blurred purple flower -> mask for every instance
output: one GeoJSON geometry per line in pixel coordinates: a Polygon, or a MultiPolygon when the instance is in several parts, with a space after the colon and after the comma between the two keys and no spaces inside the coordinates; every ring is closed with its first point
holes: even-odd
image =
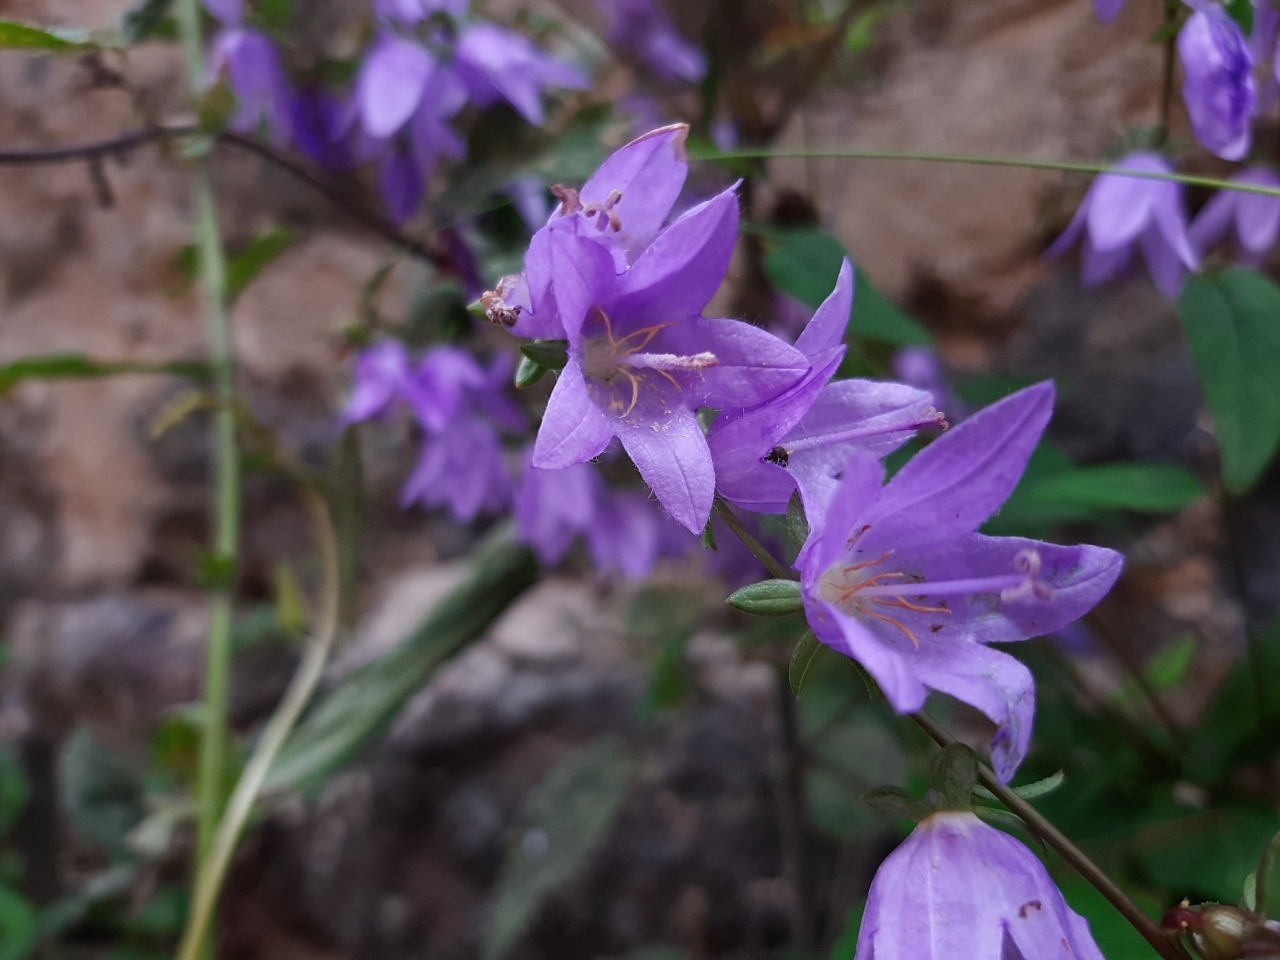
{"type": "Polygon", "coordinates": [[[470,522],[480,515],[498,513],[510,505],[512,494],[512,484],[500,438],[488,422],[473,413],[463,413],[449,420],[439,431],[426,437],[419,463],[401,491],[400,504],[404,509],[418,502],[427,507],[447,507],[458,522],[470,522]]]}
{"type": "Polygon", "coordinates": [[[525,463],[515,500],[514,511],[517,528],[522,539],[531,546],[541,562],[552,566],[562,560],[575,538],[590,531],[595,520],[596,502],[602,492],[602,484],[592,465],[578,464],[557,470],[542,470],[531,465],[531,452],[525,463]]]}
{"type": "Polygon", "coordinates": [[[1253,71],[1253,56],[1239,26],[1219,4],[1201,2],[1182,28],[1178,37],[1178,47],[1184,70],[1183,94],[1195,134],[1202,145],[1223,159],[1240,161],[1247,153],[1251,143],[1252,116],[1257,94],[1253,71]]]}
{"type": "MultiPolygon", "coordinates": [[[[1203,256],[1211,248],[1224,242],[1233,231],[1243,254],[1242,260],[1253,265],[1258,265],[1280,236],[1280,197],[1224,189],[1217,192],[1195,217],[1190,228],[1190,237],[1197,251],[1203,256]]],[[[1280,189],[1280,177],[1273,171],[1261,168],[1250,168],[1230,177],[1233,182],[1280,189]]]]}
{"type": "Polygon", "coordinates": [[[291,129],[297,147],[321,167],[332,172],[346,172],[354,166],[355,161],[348,138],[348,107],[336,95],[321,87],[305,87],[294,92],[290,104],[291,129]]]}
{"type": "Polygon", "coordinates": [[[881,489],[882,467],[872,456],[858,452],[849,463],[825,514],[810,514],[811,534],[797,561],[808,622],[820,640],[856,660],[876,679],[889,703],[901,714],[921,709],[930,689],[942,692],[975,706],[997,725],[992,747],[994,768],[1002,783],[1010,779],[1029,747],[1034,709],[1034,687],[1030,672],[1017,660],[989,646],[1047,634],[1079,618],[1099,601],[1120,573],[1123,558],[1111,550],[1088,546],[1064,547],[1021,538],[992,538],[975,532],[1010,496],[1052,412],[1054,390],[1047,382],[1024,390],[982,411],[924,448],[881,489]]]}
{"type": "Polygon", "coordinates": [[[1095,13],[1099,21],[1103,23],[1110,23],[1119,15],[1125,4],[1126,0],[1093,0],[1095,13]]]}
{"type": "Polygon", "coordinates": [[[948,810],[935,813],[921,821],[908,838],[883,861],[872,881],[855,954],[864,960],[951,960],[961,957],[989,960],[1104,960],[1085,919],[1071,910],[1038,857],[1015,838],[981,821],[973,812],[948,810]]]}
{"type": "Polygon", "coordinates": [[[435,432],[443,428],[458,410],[466,391],[489,393],[490,379],[468,352],[454,347],[437,347],[428,351],[416,365],[400,340],[385,340],[363,350],[356,363],[352,392],[341,420],[346,424],[360,423],[388,413],[393,404],[407,404],[424,431],[435,432]]]}
{"type": "Polygon", "coordinates": [[[651,574],[660,556],[663,519],[652,501],[641,492],[628,490],[606,490],[598,496],[592,523],[587,533],[588,548],[599,574],[618,574],[633,580],[644,579],[651,574]]]}
{"type": "Polygon", "coordinates": [[[739,213],[733,188],[686,213],[660,234],[627,271],[618,274],[612,254],[603,246],[574,232],[575,221],[563,217],[533,238],[526,260],[535,317],[555,318],[568,341],[568,360],[554,388],[535,445],[534,464],[542,468],[558,468],[595,458],[616,435],[663,507],[687,530],[700,533],[709,515],[716,486],[711,457],[696,409],[753,406],[790,387],[809,367],[802,353],[760,329],[735,320],[703,318],[701,311],[719,287],[735,246],[739,213]]]}
{"type": "Polygon", "coordinates": [[[601,0],[601,6],[606,18],[608,40],[614,47],[632,52],[659,78],[697,84],[705,77],[707,68],[706,57],[700,49],[682,36],[665,10],[652,0],[601,0]]]}
{"type": "Polygon", "coordinates": [[[1083,237],[1082,276],[1085,286],[1093,286],[1119,276],[1131,266],[1134,244],[1140,248],[1154,282],[1165,297],[1176,298],[1187,270],[1198,270],[1199,262],[1188,237],[1180,184],[1156,179],[1124,176],[1124,170],[1171,174],[1171,165],[1157,154],[1138,152],[1124,157],[1110,172],[1099,175],[1094,181],[1068,227],[1045,254],[1056,258],[1083,237]]]}
{"type": "Polygon", "coordinates": [[[291,97],[289,85],[276,47],[266,35],[256,30],[237,25],[228,25],[219,30],[213,39],[209,65],[211,82],[225,73],[238,102],[237,110],[230,122],[231,129],[241,132],[252,132],[265,125],[275,143],[283,145],[289,141],[291,134],[291,97]]]}
{"type": "Polygon", "coordinates": [[[562,62],[539,49],[526,37],[488,22],[473,22],[463,27],[458,38],[454,68],[474,103],[482,107],[505,100],[531,124],[540,125],[544,119],[542,98],[545,88],[587,89],[590,79],[579,69],[562,62]]]}
{"type": "Polygon", "coordinates": [[[380,160],[379,186],[388,217],[395,225],[401,225],[411,218],[417,210],[425,191],[425,184],[412,154],[399,144],[393,144],[380,160]]]}

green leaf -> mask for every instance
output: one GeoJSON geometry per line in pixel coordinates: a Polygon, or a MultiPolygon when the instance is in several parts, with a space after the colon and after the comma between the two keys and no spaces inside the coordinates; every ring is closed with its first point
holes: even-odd
{"type": "Polygon", "coordinates": [[[30,379],[91,379],[132,374],[171,374],[203,381],[208,379],[209,369],[205,363],[186,361],[174,361],[155,363],[144,363],[125,361],[103,361],[93,360],[82,354],[69,352],[30,357],[0,366],[0,396],[19,382],[30,379]]]}
{"type": "Polygon", "coordinates": [[[1277,830],[1278,820],[1274,810],[1262,807],[1248,808],[1238,806],[1195,814],[1148,828],[1133,837],[1132,845],[1149,878],[1166,888],[1177,890],[1193,901],[1204,900],[1233,903],[1240,893],[1242,878],[1257,867],[1261,854],[1277,830]]]}
{"type": "Polygon", "coordinates": [[[525,389],[531,387],[542,379],[549,369],[526,356],[521,356],[514,377],[514,385],[519,389],[525,389]]]}
{"type": "Polygon", "coordinates": [[[8,833],[26,806],[29,796],[29,785],[25,770],[13,744],[9,743],[0,743],[0,834],[8,833]]]}
{"type": "Polygon", "coordinates": [[[403,707],[442,664],[482,633],[537,578],[536,564],[528,549],[512,544],[509,536],[499,532],[474,552],[471,570],[466,579],[443,600],[397,648],[351,674],[304,717],[280,754],[268,778],[268,789],[317,787],[387,729],[403,707]]]}
{"type": "Polygon", "coordinates": [[[567,341],[561,340],[533,340],[522,343],[519,349],[525,357],[544,367],[557,370],[563,368],[567,362],[567,341]]]}
{"type": "Polygon", "coordinates": [[[972,797],[978,774],[978,760],[972,750],[964,744],[952,743],[947,745],[935,756],[931,765],[931,775],[932,783],[946,809],[967,810],[972,808],[972,797]]]}
{"type": "Polygon", "coordinates": [[[46,28],[6,19],[0,21],[0,48],[38,49],[52,51],[80,51],[97,47],[88,31],[57,28],[46,28]]]}
{"type": "MultiPolygon", "coordinates": [[[[847,253],[840,241],[818,229],[783,232],[781,243],[767,254],[764,265],[771,282],[781,291],[814,308],[818,307],[834,289],[841,265],[847,253]]],[[[857,271],[850,327],[846,333],[846,343],[852,338],[876,340],[894,345],[931,344],[931,337],[922,326],[883,297],[861,271],[857,271]]]]}
{"type": "Polygon", "coordinates": [[[736,591],[728,597],[727,603],[737,609],[757,616],[785,616],[803,611],[800,585],[798,581],[786,579],[770,579],[745,586],[736,591]]]}
{"type": "Polygon", "coordinates": [[[714,512],[708,519],[700,536],[700,543],[703,549],[714,551],[718,549],[715,536],[714,527],[714,512]]]}
{"type": "Polygon", "coordinates": [[[862,796],[862,802],[878,812],[894,817],[919,822],[935,812],[930,806],[911,795],[903,788],[892,786],[876,787],[862,796]]]}
{"type": "Polygon", "coordinates": [[[172,23],[169,13],[173,0],[142,0],[138,4],[124,14],[122,25],[122,31],[127,42],[131,43],[168,35],[168,26],[172,23]]]}
{"type": "Polygon", "coordinates": [[[0,960],[24,960],[33,955],[37,938],[37,921],[31,902],[18,891],[0,884],[0,960]]]}
{"type": "Polygon", "coordinates": [[[228,301],[234,301],[262,272],[294,243],[294,235],[284,228],[269,228],[257,234],[244,249],[231,258],[227,266],[226,295],[228,301]]]}
{"type": "Polygon", "coordinates": [[[1037,499],[1093,509],[1113,509],[1152,513],[1177,512],[1203,494],[1203,487],[1193,474],[1181,467],[1172,464],[1127,462],[1092,466],[1073,467],[1063,472],[1041,478],[1029,485],[1029,493],[1037,499]]]}
{"type": "Polygon", "coordinates": [[[789,665],[788,676],[790,686],[794,696],[800,696],[811,669],[825,648],[812,631],[806,631],[799,641],[794,651],[789,665]]]}
{"type": "MultiPolygon", "coordinates": [[[[1011,788],[1014,793],[1023,799],[1030,800],[1048,795],[1065,783],[1066,778],[1064,770],[1059,770],[1053,774],[1031,783],[1011,788]]],[[[990,800],[996,801],[995,793],[980,785],[974,788],[974,795],[990,800]]]]}
{"type": "MultiPolygon", "coordinates": [[[[1071,907],[1087,919],[1091,933],[1106,960],[1158,960],[1159,955],[1109,901],[1090,884],[1072,870],[1055,870],[1054,878],[1071,907]]],[[[1157,897],[1133,889],[1132,885],[1126,885],[1126,891],[1149,916],[1158,917],[1165,906],[1157,897]]]]}
{"type": "Polygon", "coordinates": [[[1225,482],[1229,490],[1236,494],[1251,488],[1272,458],[1280,439],[1280,306],[1280,288],[1251,270],[1234,268],[1212,277],[1192,276],[1177,304],[1202,388],[1215,421],[1218,440],[1221,447],[1225,482]]]}
{"type": "Polygon", "coordinates": [[[544,779],[526,801],[521,818],[525,828],[517,842],[511,847],[499,873],[483,954],[484,960],[497,960],[511,949],[536,915],[547,897],[582,870],[611,827],[628,790],[634,767],[617,738],[605,738],[560,762],[544,779]]]}
{"type": "Polygon", "coordinates": [[[1254,5],[1253,0],[1226,0],[1224,6],[1230,17],[1236,21],[1245,35],[1249,37],[1253,33],[1255,18],[1254,5]]]}
{"type": "Polygon", "coordinates": [[[810,526],[801,500],[798,491],[793,493],[788,503],[786,518],[787,531],[794,547],[798,550],[803,547],[810,534],[810,526]]]}
{"type": "Polygon", "coordinates": [[[140,774],[133,765],[95,739],[86,727],[80,727],[68,740],[59,758],[58,777],[61,807],[80,837],[103,848],[111,855],[124,855],[126,835],[141,821],[145,812],[143,783],[140,774]]]}

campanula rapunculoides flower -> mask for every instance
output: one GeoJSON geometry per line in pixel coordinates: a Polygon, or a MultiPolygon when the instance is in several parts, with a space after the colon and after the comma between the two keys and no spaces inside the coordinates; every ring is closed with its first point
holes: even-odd
{"type": "MultiPolygon", "coordinates": [[[[356,362],[352,391],[342,418],[345,424],[359,423],[388,413],[393,403],[409,406],[424,431],[431,432],[441,430],[458,410],[463,398],[467,394],[486,404],[498,403],[503,395],[499,392],[490,398],[493,374],[483,370],[468,352],[454,347],[440,346],[427,351],[416,364],[400,341],[385,340],[363,350],[356,362]]],[[[518,430],[523,425],[518,423],[512,428],[508,418],[501,423],[505,428],[518,430]]],[[[510,361],[506,358],[507,367],[501,369],[501,376],[508,374],[510,361]]]]}
{"type": "Polygon", "coordinates": [[[653,0],[599,0],[606,19],[608,41],[618,49],[630,51],[660,79],[697,83],[705,77],[707,66],[706,57],[700,49],[682,36],[668,14],[653,0]]]}
{"type": "Polygon", "coordinates": [[[529,123],[540,126],[545,118],[542,100],[544,90],[550,87],[581,90],[589,87],[589,79],[582,71],[547,54],[522,35],[490,23],[477,21],[465,25],[460,32],[456,49],[454,67],[472,102],[483,108],[499,101],[506,101],[529,123]]]}
{"type": "Polygon", "coordinates": [[[541,470],[531,465],[530,458],[526,458],[514,504],[514,514],[520,538],[531,547],[542,563],[552,565],[561,561],[576,538],[589,532],[595,518],[596,502],[601,492],[601,481],[591,464],[577,464],[558,470],[541,470]]]}
{"type": "Polygon", "coordinates": [[[1140,249],[1157,288],[1170,300],[1178,295],[1186,271],[1198,269],[1199,261],[1188,236],[1181,184],[1156,179],[1123,175],[1121,171],[1129,170],[1158,173],[1172,173],[1169,163],[1156,154],[1141,152],[1128,155],[1109,172],[1100,175],[1093,181],[1071,223],[1045,254],[1056,258],[1082,238],[1082,280],[1086,286],[1094,286],[1119,276],[1131,266],[1135,244],[1140,249]]]}
{"type": "Polygon", "coordinates": [[[1111,550],[1089,546],[1058,546],[1027,539],[988,537],[975,532],[1010,496],[1051,414],[1055,391],[1050,383],[1027,388],[978,413],[925,447],[881,489],[882,467],[874,457],[858,452],[849,463],[825,514],[810,515],[811,535],[797,560],[808,623],[820,640],[860,663],[879,684],[890,704],[901,713],[920,710],[930,689],[946,693],[983,711],[998,726],[992,749],[995,771],[1007,783],[1028,749],[1034,710],[1033,677],[1018,660],[989,646],[1044,635],[1081,617],[1101,599],[1120,573],[1122,558],[1111,550]]]}
{"type": "Polygon", "coordinates": [[[240,0],[206,0],[206,7],[221,25],[213,40],[209,60],[210,77],[213,81],[225,73],[239,105],[230,122],[231,129],[241,132],[251,132],[264,125],[278,144],[286,143],[291,137],[291,93],[279,54],[273,42],[264,34],[245,25],[243,6],[240,0]]]}
{"type": "Polygon", "coordinates": [[[1241,160],[1247,153],[1251,144],[1252,120],[1257,92],[1253,71],[1254,61],[1248,44],[1238,24],[1218,3],[1202,0],[1179,32],[1178,47],[1184,73],[1183,95],[1196,137],[1202,145],[1224,160],[1241,160]]]}
{"type": "Polygon", "coordinates": [[[851,264],[845,260],[832,294],[822,303],[795,343],[812,365],[803,378],[785,392],[748,410],[723,410],[707,434],[721,496],[754,512],[783,513],[797,486],[808,513],[823,509],[851,453],[857,448],[881,457],[901,445],[923,426],[940,424],[942,417],[933,409],[931,395],[905,385],[853,379],[829,383],[844,355],[843,337],[852,306],[854,276],[851,264]]]}
{"type": "Polygon", "coordinates": [[[1104,960],[1084,918],[1072,911],[1038,857],[1017,839],[983,822],[970,811],[942,810],[923,819],[903,843],[882,862],[871,884],[854,960],[1104,960]]]}
{"type": "MultiPolygon", "coordinates": [[[[1247,263],[1258,265],[1280,236],[1280,197],[1223,189],[1213,196],[1195,217],[1190,228],[1190,236],[1199,253],[1203,255],[1233,234],[1247,263]]],[[[1231,176],[1231,181],[1280,189],[1280,177],[1268,169],[1252,168],[1231,176]]]]}
{"type": "MultiPolygon", "coordinates": [[[[609,254],[618,272],[624,271],[654,240],[680,194],[688,174],[687,141],[689,125],[679,124],[651,131],[612,153],[580,189],[556,186],[561,201],[550,221],[534,235],[530,249],[544,245],[550,232],[566,231],[600,244],[609,254]]],[[[536,261],[522,273],[502,278],[496,288],[481,298],[490,320],[511,330],[518,337],[562,339],[566,336],[554,306],[554,295],[550,288],[551,275],[536,261]],[[536,316],[532,309],[535,298],[544,308],[536,316]]]]}
{"type": "Polygon", "coordinates": [[[513,492],[512,482],[499,436],[486,420],[470,411],[454,416],[439,432],[426,436],[419,463],[400,492],[400,503],[403,508],[419,502],[428,507],[447,507],[454,518],[461,522],[470,522],[480,515],[498,513],[509,506],[513,492]]]}
{"type": "Polygon", "coordinates": [[[732,257],[740,213],[734,187],[687,212],[659,235],[627,270],[619,274],[610,251],[590,238],[577,235],[572,218],[559,218],[533,238],[525,261],[535,317],[555,317],[568,342],[568,360],[557,380],[535,443],[533,464],[546,470],[596,458],[616,435],[663,507],[686,529],[699,533],[710,515],[715,485],[712,459],[696,413],[699,408],[748,407],[790,388],[810,367],[802,353],[765,331],[737,320],[705,318],[700,314],[718,288],[732,257]]]}

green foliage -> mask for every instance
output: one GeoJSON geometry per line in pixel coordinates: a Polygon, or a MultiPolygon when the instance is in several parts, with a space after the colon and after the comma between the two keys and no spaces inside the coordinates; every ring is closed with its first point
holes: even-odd
{"type": "MultiPolygon", "coordinates": [[[[834,289],[842,261],[848,254],[838,239],[817,230],[799,230],[779,233],[780,241],[766,256],[764,265],[771,282],[781,291],[814,308],[820,305],[834,289]]],[[[931,344],[931,338],[925,329],[882,296],[861,271],[857,271],[850,325],[846,333],[846,340],[874,340],[897,346],[931,344]]]]}
{"type": "Polygon", "coordinates": [[[1272,808],[1238,804],[1171,820],[1146,829],[1134,836],[1130,846],[1140,861],[1149,879],[1167,888],[1178,890],[1194,901],[1209,900],[1233,904],[1239,897],[1245,877],[1256,869],[1263,851],[1280,826],[1280,818],[1272,808]]]}
{"type": "Polygon", "coordinates": [[[1251,35],[1254,29],[1255,17],[1254,3],[1250,0],[1224,0],[1224,7],[1228,13],[1238,24],[1246,36],[1251,35]]]}
{"type": "Polygon", "coordinates": [[[29,786],[23,765],[12,743],[0,743],[0,834],[5,833],[12,829],[27,802],[29,795],[29,786]]]}
{"type": "Polygon", "coordinates": [[[752,615],[773,617],[786,616],[802,612],[803,608],[800,585],[798,581],[787,579],[769,579],[745,586],[737,590],[728,597],[726,602],[736,609],[752,615]]]}
{"type": "Polygon", "coordinates": [[[170,15],[173,0],[141,0],[137,4],[125,13],[122,22],[122,31],[125,39],[129,44],[151,39],[171,36],[174,32],[170,15]]]}
{"type": "MultiPolygon", "coordinates": [[[[228,258],[224,293],[228,304],[232,303],[276,260],[294,244],[296,238],[291,231],[278,227],[270,227],[256,234],[243,249],[228,258]]],[[[196,246],[188,245],[180,250],[177,257],[177,265],[184,278],[184,286],[188,288],[196,282],[199,275],[196,246]]]]}
{"type": "Polygon", "coordinates": [[[352,673],[304,717],[279,756],[267,782],[267,790],[311,788],[319,786],[388,728],[401,709],[442,664],[481,634],[508,605],[536,580],[536,563],[527,549],[512,544],[501,532],[476,550],[469,576],[433,610],[404,642],[387,654],[352,673]]]}
{"type": "Polygon", "coordinates": [[[801,696],[810,671],[818,660],[828,648],[818,640],[810,629],[802,635],[794,650],[789,664],[788,675],[789,684],[793,694],[797,697],[801,696]]]}
{"type": "MultiPolygon", "coordinates": [[[[1109,960],[1157,960],[1158,954],[1115,908],[1090,884],[1072,870],[1062,869],[1055,872],[1055,880],[1071,907],[1088,920],[1091,933],[1098,945],[1103,956],[1109,960]]],[[[1126,884],[1126,891],[1145,912],[1157,918],[1165,906],[1158,897],[1126,884]]]]}
{"type": "Polygon", "coordinates": [[[559,370],[565,366],[568,360],[567,347],[567,341],[561,340],[533,340],[520,343],[519,350],[524,357],[547,369],[559,370]]]}
{"type": "Polygon", "coordinates": [[[866,906],[866,900],[864,896],[853,904],[846,915],[844,928],[833,947],[830,956],[830,960],[854,960],[861,925],[866,906]]]}
{"type": "Polygon", "coordinates": [[[0,20],[0,48],[39,50],[54,52],[81,52],[88,49],[93,49],[101,45],[93,39],[88,31],[59,28],[45,28],[12,20],[0,20]]]}
{"type": "Polygon", "coordinates": [[[18,891],[0,883],[0,960],[24,960],[33,955],[37,940],[37,924],[36,915],[31,902],[18,891]]]}
{"type": "Polygon", "coordinates": [[[1177,306],[1209,409],[1214,415],[1222,456],[1225,484],[1232,493],[1240,493],[1252,487],[1272,458],[1280,439],[1280,300],[1280,288],[1251,270],[1236,267],[1214,276],[1191,276],[1177,306]]]}
{"type": "Polygon", "coordinates": [[[126,840],[128,834],[142,819],[145,812],[143,782],[135,765],[96,740],[87,728],[81,727],[69,738],[59,759],[58,777],[61,807],[77,834],[83,839],[100,847],[112,857],[121,857],[127,853],[126,840]]]}
{"type": "Polygon", "coordinates": [[[499,876],[483,953],[484,960],[499,960],[513,947],[538,912],[547,897],[582,870],[611,827],[628,790],[635,766],[618,740],[606,737],[559,763],[527,799],[521,819],[524,828],[518,841],[510,847],[499,876]]]}
{"type": "Polygon", "coordinates": [[[24,380],[71,379],[94,379],[124,375],[145,374],[163,374],[181,376],[200,381],[209,380],[209,369],[206,363],[186,361],[148,363],[94,360],[80,353],[66,352],[25,358],[6,365],[0,365],[0,397],[24,380]]]}

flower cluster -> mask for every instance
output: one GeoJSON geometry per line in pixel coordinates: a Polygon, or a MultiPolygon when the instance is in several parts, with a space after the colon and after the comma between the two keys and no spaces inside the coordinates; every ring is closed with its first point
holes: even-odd
{"type": "Polygon", "coordinates": [[[303,152],[327,168],[343,171],[358,162],[377,162],[382,195],[392,220],[402,223],[418,209],[429,178],[442,158],[459,160],[467,147],[453,125],[464,108],[506,103],[530,123],[540,124],[544,117],[542,96],[549,88],[584,89],[588,84],[586,73],[545,53],[524,36],[490,22],[468,16],[469,0],[373,0],[377,30],[357,73],[349,98],[313,85],[292,91],[276,48],[266,34],[247,25],[243,0],[205,0],[205,6],[222,26],[213,43],[211,62],[214,78],[225,75],[239,103],[231,126],[245,132],[265,126],[279,145],[294,141],[303,152]]]}
{"type": "MultiPolygon", "coordinates": [[[[1047,383],[1015,394],[945,433],[917,455],[885,486],[880,459],[927,427],[946,427],[929,393],[903,384],[836,379],[854,295],[852,267],[845,263],[835,288],[792,345],[746,322],[702,315],[726,273],[738,232],[738,205],[733,187],[663,225],[686,178],[685,126],[655,130],[617,151],[581,189],[557,188],[562,204],[530,243],[523,274],[507,277],[482,299],[490,320],[521,337],[564,341],[567,356],[543,415],[530,462],[533,470],[573,471],[605,453],[616,437],[661,506],[684,528],[696,534],[706,525],[715,496],[757,513],[780,513],[798,492],[812,531],[797,561],[808,621],[819,639],[863,664],[898,712],[919,710],[930,690],[945,692],[982,710],[998,726],[992,749],[999,777],[1007,781],[1027,752],[1035,703],[1031,675],[1021,663],[993,646],[1057,631],[1085,613],[1106,593],[1120,572],[1121,558],[1110,549],[981,536],[976,530],[1010,495],[1052,412],[1053,390],[1047,383]]],[[[590,481],[578,470],[570,483],[586,503],[590,481]]],[[[560,525],[591,525],[563,509],[560,525]]]]}

